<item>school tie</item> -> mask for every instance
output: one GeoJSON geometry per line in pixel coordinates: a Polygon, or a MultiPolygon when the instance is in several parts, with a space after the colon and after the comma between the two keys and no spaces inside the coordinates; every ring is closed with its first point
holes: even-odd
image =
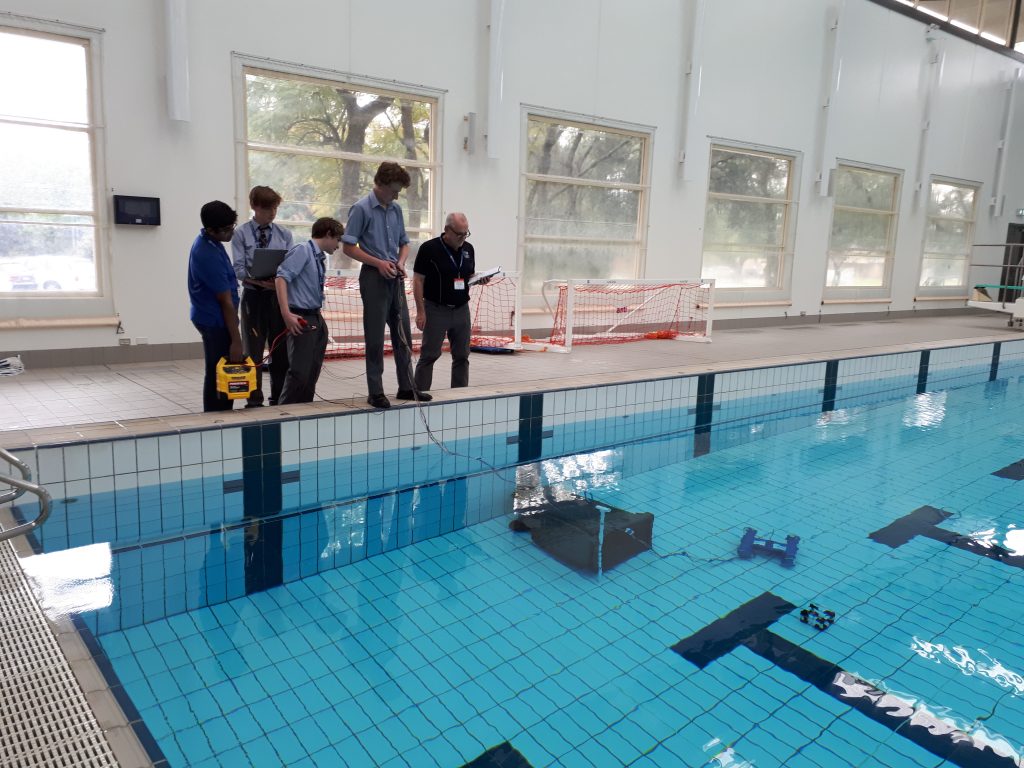
{"type": "Polygon", "coordinates": [[[269,240],[269,226],[263,225],[258,228],[259,235],[258,236],[258,248],[266,248],[269,240]]]}

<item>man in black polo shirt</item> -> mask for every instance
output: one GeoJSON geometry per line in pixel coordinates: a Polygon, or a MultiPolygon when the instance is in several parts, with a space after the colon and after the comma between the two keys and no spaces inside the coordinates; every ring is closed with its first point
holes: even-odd
{"type": "Polygon", "coordinates": [[[433,365],[440,356],[444,337],[448,337],[452,359],[451,388],[468,387],[471,325],[469,306],[469,279],[475,272],[474,247],[465,240],[470,234],[467,217],[461,212],[447,215],[442,235],[426,242],[420,247],[415,261],[413,289],[416,307],[416,325],[423,333],[421,354],[414,373],[414,382],[416,391],[430,391],[432,382],[433,365]]]}

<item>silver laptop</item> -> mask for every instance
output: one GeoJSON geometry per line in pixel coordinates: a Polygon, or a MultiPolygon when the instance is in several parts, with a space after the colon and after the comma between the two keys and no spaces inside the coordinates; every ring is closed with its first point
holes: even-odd
{"type": "Polygon", "coordinates": [[[288,251],[284,249],[256,248],[254,251],[252,262],[250,269],[250,278],[259,280],[270,279],[276,277],[276,272],[288,251]]]}

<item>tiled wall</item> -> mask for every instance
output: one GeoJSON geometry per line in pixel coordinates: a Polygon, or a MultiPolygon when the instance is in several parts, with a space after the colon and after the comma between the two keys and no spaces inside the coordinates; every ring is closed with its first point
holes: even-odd
{"type": "MultiPolygon", "coordinates": [[[[46,552],[97,542],[110,542],[120,589],[114,607],[93,621],[100,632],[211,603],[408,545],[510,511],[517,466],[571,454],[605,450],[601,460],[581,469],[584,482],[611,473],[634,474],[812,422],[831,406],[840,409],[904,397],[925,389],[949,388],[1001,377],[1024,375],[1024,340],[1017,341],[583,388],[528,395],[331,416],[130,439],[15,450],[56,499],[53,514],[40,533],[46,552]],[[617,448],[635,442],[628,452],[617,448]]],[[[24,519],[37,513],[30,502],[17,507],[24,519]]]]}

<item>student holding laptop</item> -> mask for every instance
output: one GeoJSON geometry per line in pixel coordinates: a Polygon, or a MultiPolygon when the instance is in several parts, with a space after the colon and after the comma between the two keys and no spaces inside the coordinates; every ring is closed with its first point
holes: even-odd
{"type": "MultiPolygon", "coordinates": [[[[262,368],[259,364],[272,342],[284,329],[275,291],[274,280],[277,265],[293,241],[292,233],[274,222],[282,197],[268,186],[254,186],[250,192],[249,200],[253,213],[252,219],[236,229],[232,238],[233,264],[235,274],[244,286],[240,308],[241,330],[244,352],[256,362],[256,388],[249,397],[246,407],[258,407],[264,405],[265,396],[262,386],[262,368]],[[277,258],[274,264],[273,256],[268,250],[275,250],[277,258]],[[258,249],[262,258],[256,259],[258,249]]],[[[269,405],[277,405],[288,368],[286,346],[283,338],[272,354],[269,365],[270,379],[269,405]]]]}

